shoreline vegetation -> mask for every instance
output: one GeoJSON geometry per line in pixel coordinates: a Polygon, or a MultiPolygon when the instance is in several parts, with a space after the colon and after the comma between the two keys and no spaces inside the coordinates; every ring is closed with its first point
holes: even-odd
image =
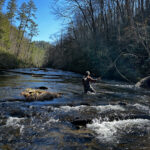
{"type": "Polygon", "coordinates": [[[150,73],[150,16],[150,1],[146,0],[132,0],[134,1],[126,0],[98,0],[100,1],[94,0],[70,0],[63,0],[63,6],[61,0],[57,1],[53,0],[54,3],[52,4],[53,12],[57,17],[63,19],[67,25],[61,33],[54,47],[51,47],[49,57],[49,63],[51,67],[62,69],[83,73],[87,70],[91,71],[95,76],[100,76],[104,78],[116,80],[123,80],[129,82],[136,82],[140,79],[149,75],[150,73]]]}
{"type": "Polygon", "coordinates": [[[47,50],[50,45],[48,42],[40,41],[32,41],[33,37],[38,35],[38,26],[35,21],[36,21],[36,15],[35,17],[36,7],[32,0],[30,0],[27,2],[23,2],[19,9],[17,6],[16,0],[9,0],[6,8],[7,12],[5,13],[2,12],[2,8],[4,7],[5,1],[6,0],[1,0],[0,3],[0,69],[11,69],[16,68],[37,67],[41,67],[45,65],[46,55],[47,50]]]}
{"type": "Polygon", "coordinates": [[[19,9],[18,7],[17,9],[16,0],[9,0],[7,8],[7,12],[5,15],[2,11],[5,0],[1,0],[0,5],[0,69],[2,69],[32,67],[48,67],[81,73],[83,73],[87,70],[91,71],[94,76],[100,76],[106,79],[121,80],[129,82],[136,82],[150,74],[150,24],[150,2],[147,0],[135,0],[131,1],[125,0],[120,1],[94,0],[71,0],[73,1],[64,0],[62,5],[61,0],[57,1],[53,0],[51,9],[56,16],[64,20],[66,24],[63,31],[57,37],[54,45],[43,41],[32,41],[33,37],[38,35],[37,30],[38,26],[35,21],[35,17],[36,7],[33,1],[29,0],[28,3],[23,2],[19,9]],[[17,19],[18,26],[14,25],[17,19]]]}

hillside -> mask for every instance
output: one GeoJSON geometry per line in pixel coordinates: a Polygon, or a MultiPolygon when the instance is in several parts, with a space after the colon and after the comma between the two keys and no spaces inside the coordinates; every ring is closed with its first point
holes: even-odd
{"type": "MultiPolygon", "coordinates": [[[[27,3],[22,3],[22,4],[18,10],[17,9],[16,3],[14,0],[10,0],[10,3],[8,3],[7,13],[4,14],[0,8],[0,16],[0,69],[3,68],[7,68],[28,67],[40,67],[44,65],[45,61],[46,51],[43,50],[43,48],[36,45],[35,42],[32,42],[32,38],[38,34],[37,29],[37,25],[34,20],[35,20],[34,15],[32,16],[28,14],[33,14],[36,9],[36,8],[32,0],[31,0],[27,3]],[[17,25],[15,24],[17,21],[17,25]]],[[[2,8],[2,2],[0,7],[2,8]]]]}

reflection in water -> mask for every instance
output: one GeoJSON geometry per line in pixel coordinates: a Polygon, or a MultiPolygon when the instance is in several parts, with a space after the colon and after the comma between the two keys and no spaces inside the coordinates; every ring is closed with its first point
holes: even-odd
{"type": "Polygon", "coordinates": [[[87,94],[83,94],[83,89],[81,83],[81,75],[69,72],[65,72],[60,70],[48,69],[46,71],[33,68],[34,69],[17,69],[14,71],[24,72],[28,74],[0,72],[0,150],[11,149],[34,149],[38,150],[55,149],[99,149],[105,150],[128,149],[142,149],[149,150],[150,148],[150,92],[146,90],[134,88],[134,85],[130,85],[122,83],[112,82],[106,81],[102,83],[96,83],[93,85],[97,92],[95,95],[87,94]],[[20,94],[25,88],[37,88],[41,86],[47,86],[49,91],[59,92],[63,93],[63,97],[49,101],[42,101],[28,102],[20,101],[24,98],[20,94]],[[44,75],[42,77],[32,76],[31,73],[44,75]]]}

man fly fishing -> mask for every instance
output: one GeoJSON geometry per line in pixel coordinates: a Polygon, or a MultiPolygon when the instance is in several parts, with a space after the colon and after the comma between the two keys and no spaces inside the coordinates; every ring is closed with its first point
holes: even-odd
{"type": "Polygon", "coordinates": [[[92,87],[90,83],[93,82],[95,82],[99,79],[93,79],[90,75],[90,71],[86,71],[85,75],[82,79],[82,83],[84,88],[84,93],[93,92],[91,93],[96,93],[96,92],[93,87],[92,87]]]}

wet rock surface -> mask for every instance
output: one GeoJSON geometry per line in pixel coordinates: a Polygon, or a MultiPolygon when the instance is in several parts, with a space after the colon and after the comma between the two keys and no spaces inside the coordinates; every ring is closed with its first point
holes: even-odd
{"type": "Polygon", "coordinates": [[[25,91],[21,92],[21,96],[22,94],[26,99],[26,100],[30,101],[34,101],[38,100],[39,101],[48,100],[52,100],[52,99],[61,97],[61,94],[59,93],[57,93],[46,91],[35,89],[27,88],[25,91]]]}

